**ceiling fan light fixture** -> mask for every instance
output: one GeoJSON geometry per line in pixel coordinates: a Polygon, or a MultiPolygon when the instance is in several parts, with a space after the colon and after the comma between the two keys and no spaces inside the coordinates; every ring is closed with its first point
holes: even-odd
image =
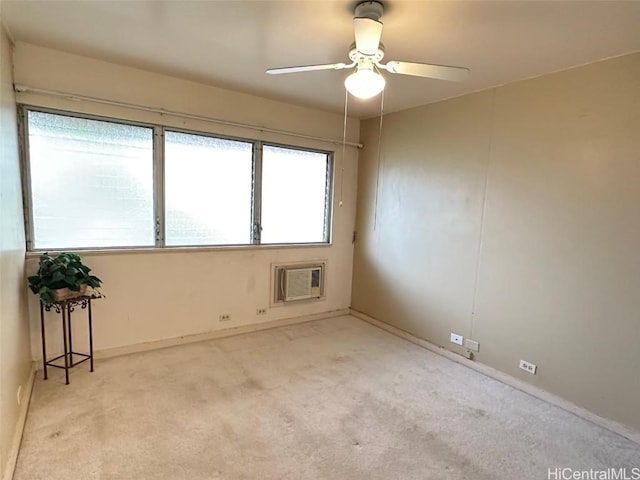
{"type": "Polygon", "coordinates": [[[378,95],[384,90],[386,81],[379,71],[384,69],[390,74],[394,74],[451,81],[464,81],[470,73],[468,68],[443,65],[398,61],[392,60],[384,64],[380,63],[385,54],[384,47],[381,42],[383,25],[380,20],[384,10],[383,0],[360,0],[355,7],[353,21],[355,42],[351,45],[348,54],[351,64],[340,63],[311,65],[303,65],[270,69],[266,72],[270,74],[283,74],[324,70],[332,70],[351,69],[355,67],[355,71],[347,77],[344,83],[347,92],[360,99],[369,99],[378,95]]]}
{"type": "Polygon", "coordinates": [[[369,99],[381,93],[384,88],[386,83],[384,77],[371,69],[358,69],[346,78],[344,83],[347,91],[354,96],[361,99],[369,99]]]}

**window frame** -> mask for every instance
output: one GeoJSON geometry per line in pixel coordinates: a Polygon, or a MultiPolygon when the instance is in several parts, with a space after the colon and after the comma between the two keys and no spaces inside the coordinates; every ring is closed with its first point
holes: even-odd
{"type": "Polygon", "coordinates": [[[257,141],[249,139],[238,137],[222,135],[206,132],[163,126],[161,134],[161,142],[162,154],[159,160],[161,164],[162,178],[161,194],[163,204],[161,229],[162,243],[158,248],[195,248],[240,247],[255,245],[261,245],[255,243],[252,235],[255,216],[254,210],[255,206],[254,199],[256,186],[255,181],[256,157],[256,145],[257,141]],[[166,212],[164,205],[166,186],[165,180],[166,172],[166,158],[164,150],[165,144],[165,132],[172,132],[218,139],[252,144],[252,153],[251,204],[252,205],[250,222],[248,225],[250,242],[240,244],[213,244],[191,245],[166,245],[166,223],[163,218],[166,212]]]}
{"type": "MultiPolygon", "coordinates": [[[[324,241],[319,243],[326,244],[331,243],[333,213],[332,204],[334,188],[334,164],[333,157],[334,153],[318,149],[307,148],[271,142],[263,141],[258,143],[260,144],[260,170],[262,170],[262,155],[264,146],[283,148],[305,152],[321,153],[327,155],[326,164],[324,206],[323,233],[324,241]]],[[[316,244],[319,242],[312,242],[308,243],[286,243],[283,245],[301,245],[316,244]]],[[[262,243],[258,243],[261,245],[282,245],[284,244],[262,243]]],[[[258,200],[261,214],[261,190],[260,195],[258,200]]],[[[260,181],[260,186],[262,186],[262,177],[260,181]]]]}
{"type": "Polygon", "coordinates": [[[237,136],[225,135],[207,131],[187,129],[167,125],[71,111],[26,104],[18,104],[18,137],[21,162],[25,236],[27,252],[61,251],[65,248],[34,248],[34,227],[29,139],[29,125],[28,116],[30,111],[97,121],[148,128],[152,129],[153,139],[153,200],[154,243],[144,246],[76,247],[73,251],[116,251],[161,249],[162,250],[199,250],[245,248],[257,247],[262,248],[323,246],[332,246],[333,226],[333,208],[335,155],[333,151],[237,136]],[[165,177],[166,173],[165,142],[165,132],[174,132],[252,144],[251,215],[249,223],[249,243],[243,244],[166,245],[165,177]],[[264,146],[278,147],[305,152],[312,152],[326,155],[326,168],[323,229],[323,241],[316,242],[261,243],[262,187],[262,155],[264,146]]]}

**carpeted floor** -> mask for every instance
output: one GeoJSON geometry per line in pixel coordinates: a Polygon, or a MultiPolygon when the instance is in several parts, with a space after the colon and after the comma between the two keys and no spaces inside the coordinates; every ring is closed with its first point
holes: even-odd
{"type": "Polygon", "coordinates": [[[511,480],[559,478],[547,475],[550,468],[590,469],[640,468],[640,446],[626,439],[352,317],[342,317],[100,361],[92,374],[86,364],[73,369],[70,386],[63,385],[63,370],[53,369],[47,382],[38,374],[14,480],[91,480],[338,479],[436,479],[511,480]]]}

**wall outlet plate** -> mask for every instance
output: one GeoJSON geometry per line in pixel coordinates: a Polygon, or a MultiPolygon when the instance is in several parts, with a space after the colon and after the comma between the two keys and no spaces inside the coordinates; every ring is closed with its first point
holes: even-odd
{"type": "Polygon", "coordinates": [[[536,365],[531,363],[524,360],[520,360],[519,367],[519,368],[524,370],[529,373],[535,375],[537,370],[537,366],[536,365]]]}
{"type": "Polygon", "coordinates": [[[475,352],[479,352],[479,342],[473,340],[467,339],[466,338],[464,343],[466,348],[470,350],[475,352]]]}
{"type": "Polygon", "coordinates": [[[458,345],[462,346],[464,342],[464,337],[460,335],[453,333],[451,333],[450,336],[450,342],[458,345]]]}
{"type": "Polygon", "coordinates": [[[266,315],[267,311],[266,308],[258,308],[256,311],[256,315],[266,315]]]}
{"type": "Polygon", "coordinates": [[[221,314],[219,318],[220,322],[229,321],[231,320],[231,315],[229,314],[221,314]]]}

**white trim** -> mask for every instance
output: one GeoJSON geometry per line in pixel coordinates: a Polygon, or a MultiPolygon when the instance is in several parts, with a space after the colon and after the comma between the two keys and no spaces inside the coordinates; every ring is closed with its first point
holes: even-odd
{"type": "MultiPolygon", "coordinates": [[[[255,324],[245,325],[197,334],[183,336],[117,347],[108,348],[94,351],[95,359],[104,359],[182,345],[238,335],[270,329],[340,316],[349,315],[349,308],[325,312],[276,320],[255,324]]],[[[38,366],[37,370],[42,371],[42,357],[35,359],[38,366]]]]}
{"type": "Polygon", "coordinates": [[[417,337],[405,331],[351,308],[351,315],[369,323],[426,349],[449,359],[514,388],[558,407],[594,424],[620,435],[640,445],[640,432],[618,422],[604,418],[554,394],[522,381],[489,366],[476,362],[423,339],[417,337]]]}
{"type": "Polygon", "coordinates": [[[32,395],[36,372],[35,363],[32,361],[30,372],[21,401],[13,438],[8,450],[8,456],[6,466],[2,478],[5,480],[12,480],[14,474],[27,417],[29,407],[32,395]]]}

